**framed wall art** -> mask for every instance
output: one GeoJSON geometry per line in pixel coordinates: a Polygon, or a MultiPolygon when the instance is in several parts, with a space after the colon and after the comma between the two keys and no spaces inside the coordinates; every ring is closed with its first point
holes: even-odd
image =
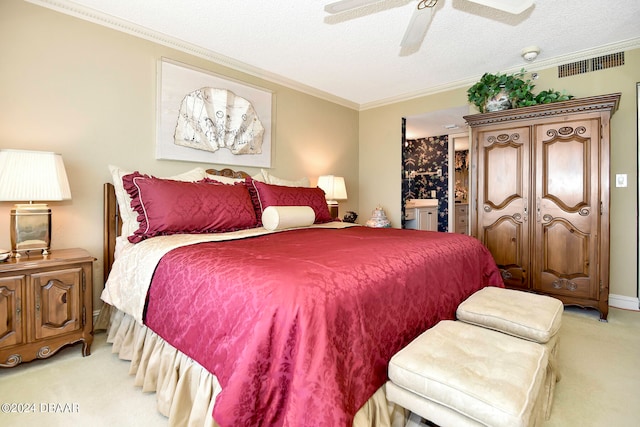
{"type": "Polygon", "coordinates": [[[161,159],[267,168],[271,167],[274,95],[271,91],[253,86],[164,58],[158,60],[158,85],[156,151],[156,158],[161,159]]]}

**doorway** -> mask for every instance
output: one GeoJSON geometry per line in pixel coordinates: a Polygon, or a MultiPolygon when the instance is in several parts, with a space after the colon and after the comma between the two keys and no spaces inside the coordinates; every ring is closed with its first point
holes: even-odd
{"type": "Polygon", "coordinates": [[[402,122],[402,190],[401,205],[403,229],[405,225],[405,204],[408,199],[417,198],[438,199],[438,232],[456,231],[455,205],[456,199],[460,202],[464,199],[460,197],[456,198],[456,181],[460,181],[458,188],[460,196],[462,180],[456,178],[455,163],[456,151],[468,150],[468,126],[462,117],[470,112],[467,105],[454,108],[405,117],[402,122]]]}
{"type": "Polygon", "coordinates": [[[449,206],[455,206],[450,209],[452,213],[449,218],[448,230],[461,234],[469,234],[470,230],[469,205],[471,185],[470,184],[470,168],[471,160],[469,146],[469,137],[468,133],[458,133],[460,134],[449,135],[450,147],[450,157],[449,168],[452,178],[449,182],[449,206]]]}

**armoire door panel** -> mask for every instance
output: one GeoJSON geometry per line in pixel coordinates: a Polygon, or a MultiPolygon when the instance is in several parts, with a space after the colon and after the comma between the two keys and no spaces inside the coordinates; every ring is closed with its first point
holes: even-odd
{"type": "Polygon", "coordinates": [[[586,235],[573,227],[564,220],[557,220],[543,226],[544,246],[545,250],[544,259],[544,271],[558,274],[561,272],[569,276],[588,276],[589,272],[589,235],[586,235]]]}
{"type": "Polygon", "coordinates": [[[502,277],[506,285],[512,287],[526,287],[527,279],[526,271],[524,267],[527,263],[527,243],[522,241],[526,238],[526,234],[523,229],[525,225],[520,221],[512,217],[504,216],[499,218],[484,228],[484,234],[482,240],[491,253],[497,265],[501,272],[502,277]]]}
{"type": "Polygon", "coordinates": [[[597,242],[590,233],[584,233],[565,219],[553,219],[546,223],[541,224],[542,234],[541,256],[533,257],[538,261],[536,273],[535,288],[545,292],[552,292],[582,298],[597,298],[598,286],[592,286],[598,273],[597,266],[597,242]]]}
{"type": "Polygon", "coordinates": [[[523,167],[523,161],[525,157],[523,144],[519,142],[520,133],[510,134],[489,135],[486,140],[486,147],[484,151],[485,176],[484,180],[484,203],[494,209],[501,209],[514,200],[523,198],[523,185],[521,172],[523,167]]]}
{"type": "Polygon", "coordinates": [[[542,162],[543,166],[543,183],[541,197],[552,200],[566,211],[577,211],[581,206],[590,205],[590,185],[592,181],[590,162],[591,136],[587,127],[581,125],[576,127],[568,126],[563,126],[558,129],[547,129],[546,134],[547,138],[543,142],[542,162]]]}
{"type": "Polygon", "coordinates": [[[536,139],[537,143],[536,164],[541,173],[536,175],[536,207],[534,263],[534,289],[579,297],[597,298],[598,257],[599,189],[598,173],[599,169],[599,119],[570,121],[570,125],[565,122],[552,123],[536,126],[536,139]]]}
{"type": "Polygon", "coordinates": [[[478,236],[484,245],[488,247],[501,271],[505,285],[511,287],[526,288],[530,287],[527,271],[530,262],[529,253],[529,233],[528,216],[530,212],[528,195],[529,189],[529,166],[530,156],[528,147],[530,138],[529,129],[516,127],[479,133],[478,141],[479,149],[479,166],[483,172],[478,178],[478,236]]]}

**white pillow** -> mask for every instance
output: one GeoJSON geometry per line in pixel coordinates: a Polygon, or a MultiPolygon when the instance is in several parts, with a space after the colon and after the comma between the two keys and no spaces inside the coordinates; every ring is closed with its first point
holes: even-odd
{"type": "MultiPolygon", "coordinates": [[[[109,169],[112,176],[112,179],[115,190],[116,199],[118,203],[122,225],[122,236],[131,236],[139,228],[139,224],[137,220],[137,213],[131,208],[131,198],[123,187],[122,177],[133,172],[124,170],[116,166],[109,165],[109,169]]],[[[181,181],[198,181],[202,179],[207,175],[203,168],[196,168],[187,172],[171,177],[167,177],[163,178],[181,181]]]]}
{"type": "Polygon", "coordinates": [[[309,226],[313,224],[315,220],[315,211],[309,206],[269,206],[264,209],[262,216],[262,223],[265,229],[270,231],[309,226]]]}
{"type": "Polygon", "coordinates": [[[264,178],[264,182],[268,184],[293,187],[310,187],[310,180],[306,177],[301,178],[297,180],[288,180],[279,178],[271,174],[267,170],[261,169],[262,174],[264,178]]]}
{"type": "Polygon", "coordinates": [[[266,183],[266,181],[262,172],[258,172],[256,175],[252,176],[251,175],[252,180],[258,181],[261,182],[266,183]]]}

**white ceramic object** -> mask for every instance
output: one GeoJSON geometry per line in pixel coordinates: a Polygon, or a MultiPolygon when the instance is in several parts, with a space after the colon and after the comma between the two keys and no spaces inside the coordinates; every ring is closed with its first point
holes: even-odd
{"type": "Polygon", "coordinates": [[[378,205],[372,213],[372,217],[366,222],[366,227],[379,228],[387,228],[391,227],[390,221],[388,220],[384,211],[382,207],[378,205]]]}

